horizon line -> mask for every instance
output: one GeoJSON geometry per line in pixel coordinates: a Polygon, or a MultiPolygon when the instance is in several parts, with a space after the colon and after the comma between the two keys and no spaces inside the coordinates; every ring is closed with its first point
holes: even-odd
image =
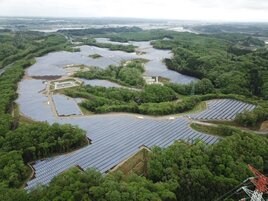
{"type": "Polygon", "coordinates": [[[38,18],[65,19],[114,19],[121,20],[119,19],[137,20],[156,21],[162,21],[187,22],[206,23],[261,23],[268,24],[268,21],[257,21],[231,20],[214,20],[208,19],[204,20],[190,19],[184,19],[164,18],[157,18],[137,17],[129,17],[109,16],[32,16],[8,15],[1,15],[0,13],[0,18],[38,18]]]}

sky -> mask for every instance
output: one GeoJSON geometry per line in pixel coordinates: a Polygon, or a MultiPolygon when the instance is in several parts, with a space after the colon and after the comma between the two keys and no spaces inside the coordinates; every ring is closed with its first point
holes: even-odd
{"type": "Polygon", "coordinates": [[[268,22],[268,0],[0,0],[0,16],[24,16],[69,17],[126,17],[137,18],[160,19],[195,20],[208,21],[223,21],[264,22],[268,22]]]}

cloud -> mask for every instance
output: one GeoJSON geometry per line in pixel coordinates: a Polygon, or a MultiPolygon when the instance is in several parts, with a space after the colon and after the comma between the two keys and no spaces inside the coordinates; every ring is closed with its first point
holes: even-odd
{"type": "Polygon", "coordinates": [[[193,5],[198,6],[205,8],[218,8],[239,9],[254,9],[263,10],[268,9],[268,1],[266,0],[223,0],[189,0],[193,5]]]}
{"type": "Polygon", "coordinates": [[[0,15],[17,16],[45,16],[68,17],[125,17],[148,18],[165,18],[201,20],[221,20],[236,21],[240,20],[245,21],[268,21],[268,0],[112,0],[114,1],[108,0],[0,0],[0,15]]]}

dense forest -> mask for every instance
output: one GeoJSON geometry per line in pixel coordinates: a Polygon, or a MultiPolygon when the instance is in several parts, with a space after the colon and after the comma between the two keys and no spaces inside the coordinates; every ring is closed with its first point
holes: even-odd
{"type": "Polygon", "coordinates": [[[229,34],[224,35],[212,35],[214,36],[201,35],[197,36],[193,34],[182,34],[172,40],[166,41],[167,40],[156,41],[153,43],[154,47],[168,49],[166,48],[171,48],[174,54],[173,59],[166,59],[166,63],[169,68],[178,72],[200,78],[209,78],[217,90],[223,93],[236,93],[248,96],[257,96],[267,98],[265,84],[266,82],[263,72],[267,71],[268,62],[267,61],[268,50],[264,47],[264,42],[249,36],[229,34]]]}
{"type": "Polygon", "coordinates": [[[47,36],[39,32],[32,32],[28,31],[22,32],[12,32],[8,30],[3,30],[5,31],[0,31],[0,68],[2,68],[9,64],[22,59],[28,60],[35,57],[40,56],[53,51],[62,50],[72,51],[72,49],[65,37],[57,34],[52,34],[47,36]]]}
{"type": "MultiPolygon", "coordinates": [[[[246,165],[251,164],[264,173],[268,173],[268,138],[264,136],[243,132],[238,129],[221,131],[223,138],[220,142],[214,145],[207,145],[197,141],[192,144],[177,142],[165,149],[154,147],[149,155],[147,174],[142,176],[134,175],[126,176],[119,172],[102,176],[97,170],[90,170],[82,171],[77,168],[73,168],[55,177],[48,186],[41,186],[30,192],[23,190],[23,185],[31,175],[31,170],[27,164],[36,160],[71,151],[84,146],[88,143],[84,131],[71,125],[48,124],[44,122],[27,122],[14,112],[16,108],[14,101],[17,97],[17,84],[22,79],[25,69],[35,62],[34,58],[45,54],[49,52],[62,50],[75,51],[74,46],[65,39],[71,37],[76,41],[116,50],[133,51],[136,47],[125,47],[99,44],[92,40],[95,36],[102,37],[108,37],[113,41],[125,42],[131,40],[135,41],[156,40],[152,42],[154,48],[169,49],[174,53],[174,57],[165,61],[168,67],[173,70],[200,78],[197,82],[186,85],[167,83],[163,85],[146,85],[141,77],[144,70],[142,61],[134,61],[121,66],[112,66],[105,70],[93,68],[88,72],[78,72],[76,76],[91,79],[107,79],[121,84],[128,87],[135,87],[140,89],[136,90],[125,88],[110,88],[83,86],[67,89],[62,92],[72,97],[80,97],[87,99],[80,105],[93,113],[122,112],[129,112],[154,115],[161,115],[179,113],[191,110],[203,101],[218,98],[230,98],[252,103],[258,106],[253,112],[248,112],[238,115],[235,121],[240,126],[255,127],[268,118],[268,106],[267,102],[268,92],[268,56],[267,49],[262,41],[246,34],[221,34],[199,35],[161,30],[150,30],[144,31],[136,27],[132,28],[115,28],[72,30],[66,30],[51,34],[44,34],[37,32],[14,32],[7,30],[0,30],[0,67],[5,69],[0,78],[0,200],[7,201],[47,201],[54,200],[87,201],[91,200],[116,201],[124,200],[153,201],[161,200],[168,201],[215,200],[238,185],[245,179],[252,176],[246,165]]],[[[242,194],[237,193],[232,200],[240,199],[242,194]]]]}
{"type": "Polygon", "coordinates": [[[90,68],[90,70],[85,72],[79,71],[74,75],[77,77],[88,79],[97,79],[110,80],[110,81],[118,83],[125,86],[132,87],[140,88],[144,86],[145,82],[143,78],[143,73],[145,72],[143,64],[146,61],[140,60],[133,60],[125,63],[120,66],[109,66],[108,68],[104,69],[99,68],[95,67],[96,68],[90,68]]]}
{"type": "Polygon", "coordinates": [[[116,28],[110,27],[112,28],[93,28],[85,29],[61,30],[57,31],[66,35],[73,36],[71,37],[76,36],[96,35],[111,34],[123,33],[134,32],[141,32],[142,30],[141,28],[137,27],[114,27],[116,28]]]}
{"type": "Polygon", "coordinates": [[[82,45],[87,45],[94,46],[102,48],[108,48],[109,50],[116,51],[124,51],[129,53],[134,52],[136,47],[132,45],[113,44],[109,43],[105,43],[97,42],[96,39],[91,36],[92,37],[86,38],[78,38],[74,39],[74,42],[79,44],[82,45]]]}
{"type": "Polygon", "coordinates": [[[217,34],[221,33],[223,34],[228,33],[232,33],[241,34],[242,33],[256,37],[267,37],[268,35],[268,27],[266,23],[254,23],[254,25],[250,23],[242,23],[244,24],[237,23],[231,24],[233,23],[228,23],[224,24],[217,25],[213,24],[209,25],[185,26],[185,28],[188,28],[194,30],[198,32],[209,34],[217,34]]]}

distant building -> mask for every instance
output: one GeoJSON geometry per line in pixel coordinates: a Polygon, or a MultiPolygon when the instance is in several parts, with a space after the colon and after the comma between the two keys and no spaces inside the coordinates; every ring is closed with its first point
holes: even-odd
{"type": "Polygon", "coordinates": [[[54,90],[57,90],[67,88],[78,86],[78,85],[82,83],[78,81],[80,80],[75,80],[75,79],[73,80],[64,80],[54,81],[52,87],[54,84],[54,90]]]}
{"type": "Polygon", "coordinates": [[[157,76],[146,76],[142,78],[145,80],[146,84],[150,84],[148,85],[153,84],[158,84],[163,85],[163,83],[159,82],[159,77],[157,76]]]}
{"type": "Polygon", "coordinates": [[[64,82],[54,82],[55,85],[55,89],[60,89],[72,87],[77,85],[75,83],[74,81],[66,81],[64,82]]]}

